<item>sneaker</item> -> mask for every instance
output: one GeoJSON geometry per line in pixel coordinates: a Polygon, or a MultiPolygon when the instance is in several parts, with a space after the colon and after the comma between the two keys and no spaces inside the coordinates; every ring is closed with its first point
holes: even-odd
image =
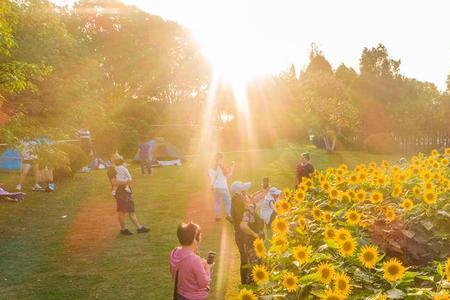
{"type": "Polygon", "coordinates": [[[21,184],[17,184],[19,185],[16,185],[16,189],[17,191],[21,191],[22,187],[21,184]]]}
{"type": "Polygon", "coordinates": [[[53,191],[56,189],[56,184],[54,183],[49,183],[48,186],[48,190],[53,191]]]}
{"type": "Polygon", "coordinates": [[[32,189],[33,191],[37,191],[42,192],[40,191],[44,191],[46,190],[39,185],[35,185],[32,189]]]}
{"type": "Polygon", "coordinates": [[[230,222],[232,224],[233,224],[233,220],[231,216],[229,214],[227,217],[226,215],[226,220],[230,222]]]}
{"type": "Polygon", "coordinates": [[[120,231],[121,236],[122,235],[125,235],[130,236],[128,235],[132,235],[134,234],[127,229],[124,229],[120,231]]]}
{"type": "Polygon", "coordinates": [[[147,228],[143,226],[141,228],[137,229],[137,232],[138,234],[143,233],[148,233],[150,230],[147,228]]]}

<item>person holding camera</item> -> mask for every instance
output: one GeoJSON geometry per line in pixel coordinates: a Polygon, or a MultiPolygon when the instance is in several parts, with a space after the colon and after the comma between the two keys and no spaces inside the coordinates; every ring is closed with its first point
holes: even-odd
{"type": "Polygon", "coordinates": [[[228,180],[232,175],[234,171],[234,162],[231,163],[230,167],[225,166],[224,161],[224,154],[219,152],[216,156],[214,165],[208,170],[208,174],[210,178],[211,189],[212,189],[215,201],[215,214],[216,222],[221,221],[221,212],[222,200],[225,204],[226,218],[228,221],[232,222],[231,213],[231,198],[228,187],[228,180]]]}
{"type": "Polygon", "coordinates": [[[253,198],[248,195],[248,191],[251,186],[251,182],[244,183],[240,181],[234,181],[231,186],[231,190],[233,195],[232,200],[232,208],[231,212],[233,220],[233,224],[235,232],[235,241],[239,251],[240,257],[240,270],[241,284],[250,284],[252,281],[251,273],[252,267],[250,266],[257,264],[259,260],[255,253],[253,245],[254,240],[260,237],[264,238],[264,224],[256,212],[256,205],[253,198]]]}
{"type": "Polygon", "coordinates": [[[169,257],[170,269],[171,275],[175,282],[173,300],[206,300],[210,287],[212,268],[214,255],[211,251],[208,257],[208,261],[197,255],[198,250],[202,239],[200,226],[192,222],[179,224],[177,231],[177,235],[180,245],[171,252],[169,257]]]}

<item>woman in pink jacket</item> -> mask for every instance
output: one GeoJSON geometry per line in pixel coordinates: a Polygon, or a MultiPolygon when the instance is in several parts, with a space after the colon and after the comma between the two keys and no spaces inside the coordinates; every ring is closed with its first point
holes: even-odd
{"type": "Polygon", "coordinates": [[[175,282],[176,289],[174,292],[174,299],[179,300],[206,300],[208,295],[211,279],[211,265],[207,264],[206,260],[197,255],[198,248],[201,241],[201,234],[200,227],[196,224],[191,222],[189,223],[183,223],[178,226],[177,233],[178,239],[181,245],[173,250],[172,251],[169,258],[170,266],[170,271],[175,282]]]}

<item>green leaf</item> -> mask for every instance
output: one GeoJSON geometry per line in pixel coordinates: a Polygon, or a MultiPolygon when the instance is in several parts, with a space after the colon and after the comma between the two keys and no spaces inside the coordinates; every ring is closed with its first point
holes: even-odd
{"type": "Polygon", "coordinates": [[[441,263],[440,262],[437,266],[437,272],[442,278],[443,274],[443,268],[441,263]]]}

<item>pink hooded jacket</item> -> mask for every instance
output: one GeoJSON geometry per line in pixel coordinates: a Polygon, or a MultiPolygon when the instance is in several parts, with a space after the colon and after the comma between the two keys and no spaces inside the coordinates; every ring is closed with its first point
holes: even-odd
{"type": "Polygon", "coordinates": [[[211,274],[205,271],[202,258],[198,256],[191,250],[178,247],[171,252],[169,259],[170,265],[170,271],[174,280],[178,270],[178,282],[177,291],[179,295],[191,300],[204,300],[207,298],[211,279],[211,274]]]}

